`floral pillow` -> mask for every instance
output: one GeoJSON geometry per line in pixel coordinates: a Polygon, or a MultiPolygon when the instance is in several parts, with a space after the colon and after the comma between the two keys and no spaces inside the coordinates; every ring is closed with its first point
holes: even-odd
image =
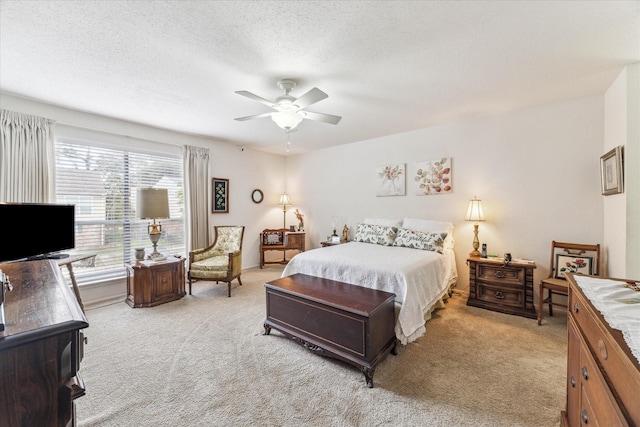
{"type": "Polygon", "coordinates": [[[381,225],[365,224],[361,223],[357,225],[356,235],[355,233],[354,241],[388,246],[392,246],[396,238],[397,228],[395,227],[381,225]]]}
{"type": "Polygon", "coordinates": [[[430,232],[424,232],[402,228],[397,231],[397,236],[392,246],[398,246],[416,249],[432,251],[442,253],[444,248],[444,242],[447,236],[447,232],[438,232],[434,233],[430,232]]]}

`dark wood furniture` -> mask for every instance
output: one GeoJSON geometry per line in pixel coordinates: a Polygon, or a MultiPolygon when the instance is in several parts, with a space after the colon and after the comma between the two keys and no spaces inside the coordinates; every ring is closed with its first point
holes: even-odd
{"type": "Polygon", "coordinates": [[[186,294],[185,289],[185,277],[184,258],[177,258],[172,256],[163,261],[139,261],[127,264],[127,294],[126,303],[133,308],[144,307],[150,307],[180,299],[186,294]]]}
{"type": "Polygon", "coordinates": [[[595,308],[576,283],[573,274],[569,274],[567,280],[569,285],[567,389],[566,410],[562,412],[562,425],[572,427],[585,425],[606,426],[640,426],[640,364],[631,352],[620,331],[610,327],[599,311],[595,308]]]}
{"type": "Polygon", "coordinates": [[[483,308],[504,313],[518,315],[530,318],[536,318],[537,314],[533,302],[533,271],[536,267],[535,263],[512,261],[505,265],[503,261],[490,258],[470,257],[466,260],[469,267],[469,294],[467,305],[483,308]]]}
{"type": "Polygon", "coordinates": [[[600,271],[599,267],[600,263],[600,244],[582,244],[568,243],[552,241],[551,249],[550,272],[549,277],[541,280],[539,284],[538,325],[542,323],[544,305],[547,304],[549,309],[549,315],[553,317],[553,306],[557,306],[567,308],[566,304],[553,299],[554,294],[559,295],[568,296],[568,284],[564,277],[564,271],[572,271],[592,275],[599,275],[600,271]],[[545,289],[547,290],[548,296],[544,298],[545,289]],[[567,266],[567,262],[572,265],[567,266]]]}
{"type": "Polygon", "coordinates": [[[260,234],[260,244],[259,248],[260,254],[260,268],[267,264],[287,264],[286,251],[291,250],[296,250],[300,252],[305,252],[305,232],[291,232],[283,228],[281,229],[265,229],[260,234]],[[283,252],[283,259],[275,261],[265,261],[265,251],[279,251],[283,252]]]}
{"type": "Polygon", "coordinates": [[[373,388],[373,377],[376,365],[386,358],[390,352],[396,355],[395,318],[394,304],[395,294],[302,274],[294,274],[265,284],[267,317],[264,324],[265,335],[269,334],[272,327],[314,353],[339,359],[360,368],[364,375],[368,387],[373,388]]]}
{"type": "Polygon", "coordinates": [[[6,293],[5,309],[6,329],[0,333],[0,426],[75,426],[75,410],[74,399],[85,394],[85,388],[79,371],[83,353],[84,338],[82,330],[89,325],[71,289],[64,279],[54,260],[35,261],[1,264],[0,269],[9,277],[14,289],[6,293]]]}

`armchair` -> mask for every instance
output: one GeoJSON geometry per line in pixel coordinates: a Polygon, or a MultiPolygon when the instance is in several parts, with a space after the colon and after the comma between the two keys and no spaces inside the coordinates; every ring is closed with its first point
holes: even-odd
{"type": "Polygon", "coordinates": [[[242,245],[244,230],[244,226],[215,226],[215,240],[213,244],[207,248],[197,249],[189,252],[189,266],[187,275],[189,286],[189,294],[192,295],[192,282],[198,280],[206,280],[220,282],[226,282],[228,287],[228,297],[231,297],[231,281],[237,278],[240,285],[242,285],[240,276],[242,268],[242,245]]]}

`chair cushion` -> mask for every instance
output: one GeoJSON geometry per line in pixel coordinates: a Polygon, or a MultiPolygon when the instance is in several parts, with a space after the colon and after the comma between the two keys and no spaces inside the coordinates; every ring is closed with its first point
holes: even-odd
{"type": "Polygon", "coordinates": [[[229,264],[229,259],[227,255],[223,255],[219,256],[214,256],[200,261],[194,262],[190,265],[190,271],[195,272],[206,272],[219,271],[226,272],[228,268],[229,264]]]}

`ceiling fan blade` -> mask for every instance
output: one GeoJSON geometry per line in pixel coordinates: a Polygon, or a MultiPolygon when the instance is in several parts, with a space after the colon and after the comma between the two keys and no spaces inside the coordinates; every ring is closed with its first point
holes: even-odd
{"type": "Polygon", "coordinates": [[[264,113],[262,114],[242,117],[236,118],[234,119],[238,121],[242,121],[259,118],[271,117],[272,113],[264,113]]]}
{"type": "Polygon", "coordinates": [[[321,113],[312,112],[308,111],[301,111],[298,113],[302,114],[305,119],[308,119],[322,122],[332,124],[338,124],[342,117],[338,116],[321,113]]]}
{"type": "Polygon", "coordinates": [[[276,105],[273,102],[256,95],[247,91],[236,91],[235,93],[256,101],[275,109],[276,105]]]}
{"type": "Polygon", "coordinates": [[[328,96],[327,94],[315,87],[296,99],[295,104],[300,108],[298,109],[303,109],[308,106],[327,98],[328,96]]]}

